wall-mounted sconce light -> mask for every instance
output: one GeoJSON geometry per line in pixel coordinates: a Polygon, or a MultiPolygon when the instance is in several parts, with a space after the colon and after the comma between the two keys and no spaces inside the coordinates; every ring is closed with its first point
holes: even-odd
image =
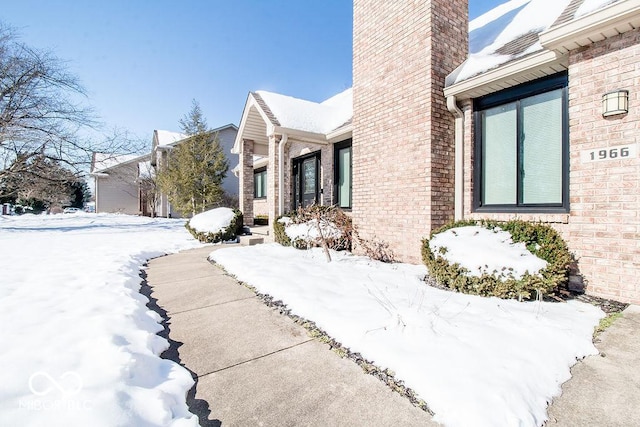
{"type": "Polygon", "coordinates": [[[604,94],[602,98],[602,113],[603,117],[613,116],[614,115],[624,114],[628,113],[628,106],[629,90],[617,90],[604,94]]]}

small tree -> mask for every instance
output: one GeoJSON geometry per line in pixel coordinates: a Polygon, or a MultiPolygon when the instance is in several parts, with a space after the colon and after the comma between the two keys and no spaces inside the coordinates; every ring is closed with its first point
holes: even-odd
{"type": "Polygon", "coordinates": [[[155,217],[157,212],[158,199],[160,190],[159,191],[158,181],[154,169],[149,162],[144,162],[139,171],[139,182],[142,200],[149,208],[151,217],[155,217]]]}
{"type": "Polygon", "coordinates": [[[228,162],[219,141],[217,133],[209,130],[198,103],[194,99],[191,111],[180,121],[182,132],[189,136],[186,140],[175,146],[169,156],[167,164],[160,167],[157,176],[158,184],[161,190],[166,193],[173,206],[184,215],[195,215],[219,204],[223,198],[222,182],[228,170],[228,162]]]}

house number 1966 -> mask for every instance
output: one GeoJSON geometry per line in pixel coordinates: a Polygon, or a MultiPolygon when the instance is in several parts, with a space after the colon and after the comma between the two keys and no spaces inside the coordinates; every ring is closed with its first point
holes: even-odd
{"type": "Polygon", "coordinates": [[[629,157],[629,147],[624,147],[620,148],[614,148],[607,150],[606,149],[598,150],[597,153],[593,150],[590,154],[590,159],[595,160],[597,155],[598,159],[604,160],[608,158],[613,159],[619,157],[623,158],[624,157],[629,157]]]}
{"type": "Polygon", "coordinates": [[[586,150],[581,153],[583,162],[588,162],[610,160],[622,160],[636,157],[637,153],[636,144],[632,145],[605,148],[601,148],[590,150],[586,150]]]}

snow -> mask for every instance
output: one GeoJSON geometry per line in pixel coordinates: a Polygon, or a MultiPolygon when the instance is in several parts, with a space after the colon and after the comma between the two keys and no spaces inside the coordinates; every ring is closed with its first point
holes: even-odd
{"type": "Polygon", "coordinates": [[[535,274],[546,267],[547,262],[530,253],[524,243],[513,243],[510,233],[499,229],[493,230],[478,226],[468,226],[449,229],[433,236],[430,242],[430,247],[433,253],[444,258],[452,264],[457,263],[468,270],[468,275],[480,277],[484,274],[494,274],[503,279],[511,278],[520,279],[526,273],[535,274]],[[446,248],[443,254],[441,248],[446,248]]]}
{"type": "Polygon", "coordinates": [[[203,212],[192,217],[189,221],[189,226],[198,232],[205,233],[216,233],[222,231],[230,225],[235,215],[232,209],[224,207],[220,207],[203,212]]]}
{"type": "Polygon", "coordinates": [[[294,313],[312,321],[342,344],[383,368],[389,368],[424,400],[435,413],[435,420],[449,426],[539,426],[546,418],[546,403],[561,393],[560,385],[570,378],[570,368],[579,358],[598,353],[592,343],[592,331],[604,313],[596,307],[578,302],[559,303],[531,302],[526,303],[460,294],[429,287],[422,280],[426,273],[426,267],[406,264],[386,264],[341,252],[332,253],[333,262],[327,263],[320,248],[302,251],[272,243],[247,247],[227,248],[213,252],[210,257],[239,279],[284,302],[294,313]]]}
{"type": "Polygon", "coordinates": [[[609,4],[613,3],[618,0],[585,0],[576,12],[575,17],[579,17],[599,9],[609,4]]]}
{"type": "Polygon", "coordinates": [[[181,133],[163,130],[154,130],[157,136],[158,146],[165,146],[174,144],[188,137],[188,135],[181,133]]]}
{"type": "Polygon", "coordinates": [[[516,55],[501,55],[495,52],[508,43],[530,32],[540,32],[550,27],[567,7],[571,0],[511,0],[486,13],[471,21],[469,25],[471,50],[469,57],[456,71],[454,83],[460,82],[480,73],[487,71],[509,61],[543,49],[538,42],[524,52],[516,55]]]}
{"type": "Polygon", "coordinates": [[[121,164],[128,163],[133,161],[137,159],[142,159],[148,156],[147,155],[127,154],[121,155],[117,155],[105,153],[94,153],[94,160],[92,166],[92,173],[101,173],[121,164]]]}
{"type": "Polygon", "coordinates": [[[3,347],[0,353],[0,365],[3,369],[0,397],[1,424],[18,426],[113,426],[117,425],[162,426],[197,426],[197,416],[188,412],[184,397],[194,382],[189,372],[172,361],[161,359],[158,355],[169,346],[167,341],[155,334],[162,329],[159,316],[146,307],[147,299],[139,293],[141,279],[139,275],[142,264],[149,258],[199,245],[184,228],[184,220],[157,219],[110,214],[79,214],[72,215],[26,215],[18,217],[3,216],[0,222],[0,259],[3,265],[0,286],[0,319],[3,347]]]}
{"type": "Polygon", "coordinates": [[[257,91],[278,120],[282,127],[315,133],[326,134],[338,128],[351,119],[353,113],[352,104],[352,89],[348,89],[321,103],[318,103],[266,91],[257,91]]]}
{"type": "MultiPolygon", "coordinates": [[[[500,48],[526,34],[532,32],[539,33],[550,28],[568,6],[571,0],[510,0],[476,18],[469,23],[469,47],[470,53],[467,59],[447,80],[447,84],[454,84],[497,67],[510,61],[543,50],[541,44],[537,42],[527,49],[514,55],[503,55],[496,53],[500,48]]],[[[579,7],[574,16],[576,18],[598,10],[618,0],[585,0],[579,7]]]]}
{"type": "MultiPolygon", "coordinates": [[[[293,224],[289,217],[283,217],[278,221],[285,223],[285,233],[292,241],[301,240],[308,243],[320,243],[320,235],[318,231],[318,221],[314,219],[303,223],[293,224]]],[[[320,228],[325,239],[337,239],[342,236],[342,232],[333,223],[326,221],[320,221],[320,228]]]]}

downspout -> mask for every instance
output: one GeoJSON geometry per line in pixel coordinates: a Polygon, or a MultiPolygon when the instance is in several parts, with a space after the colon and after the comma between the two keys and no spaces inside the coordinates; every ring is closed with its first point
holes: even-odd
{"type": "Polygon", "coordinates": [[[288,139],[288,135],[283,133],[280,142],[279,140],[278,151],[278,199],[279,203],[278,210],[278,215],[280,216],[284,214],[284,157],[285,147],[287,143],[288,139]]]}
{"type": "Polygon", "coordinates": [[[455,96],[447,96],[447,108],[455,116],[455,140],[454,151],[455,149],[454,170],[455,175],[454,182],[455,211],[454,216],[456,221],[463,219],[464,215],[464,127],[464,113],[457,105],[455,96]]]}

